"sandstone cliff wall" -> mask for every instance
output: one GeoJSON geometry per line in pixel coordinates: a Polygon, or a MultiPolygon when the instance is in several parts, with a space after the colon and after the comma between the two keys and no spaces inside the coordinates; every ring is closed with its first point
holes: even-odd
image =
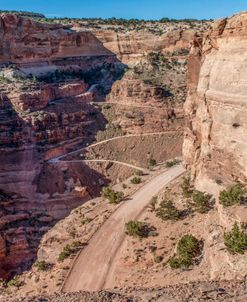
{"type": "Polygon", "coordinates": [[[110,87],[116,76],[121,70],[121,64],[113,53],[107,50],[99,40],[92,34],[88,32],[82,32],[78,33],[65,26],[43,24],[11,14],[1,14],[0,19],[0,37],[1,41],[0,52],[0,162],[0,277],[8,278],[30,265],[35,258],[40,238],[57,220],[65,217],[72,209],[98,193],[101,184],[107,182],[102,175],[82,164],[60,165],[51,165],[46,161],[52,157],[78,147],[93,139],[97,130],[105,124],[104,118],[90,103],[93,97],[93,90],[89,90],[93,76],[94,83],[102,83],[110,87]],[[43,78],[39,80],[35,76],[25,77],[30,74],[35,75],[43,74],[43,78]],[[87,77],[87,84],[82,78],[87,77]]]}
{"type": "Polygon", "coordinates": [[[2,14],[0,18],[0,36],[1,40],[0,53],[0,153],[1,164],[0,175],[0,197],[2,197],[0,217],[3,222],[0,226],[0,276],[10,276],[32,262],[41,237],[57,220],[66,216],[70,210],[89,198],[96,195],[102,185],[109,182],[104,176],[83,164],[52,164],[46,161],[51,158],[79,148],[95,140],[98,130],[107,131],[113,129],[113,136],[121,128],[122,133],[135,133],[180,130],[176,148],[178,155],[181,148],[181,132],[183,125],[183,113],[182,106],[185,98],[186,62],[190,40],[194,35],[194,31],[185,31],[181,29],[160,34],[136,30],[123,33],[110,32],[103,30],[90,32],[82,28],[74,30],[70,26],[43,24],[11,14],[2,14]],[[95,101],[98,92],[101,101],[105,101],[105,95],[109,93],[107,100],[116,112],[110,118],[115,127],[108,127],[104,108],[101,110],[90,101],[95,101]],[[117,57],[129,65],[130,69],[123,77],[124,65],[117,57]],[[97,93],[92,89],[95,85],[100,89],[97,93]]]}
{"type": "Polygon", "coordinates": [[[125,33],[119,33],[112,30],[102,30],[94,31],[94,33],[100,41],[102,41],[105,47],[110,50],[117,55],[124,63],[129,64],[135,64],[137,60],[143,58],[150,52],[178,51],[182,49],[189,49],[191,41],[193,40],[194,30],[187,30],[177,29],[160,34],[154,33],[149,32],[145,30],[132,30],[125,33]]]}
{"type": "Polygon", "coordinates": [[[195,179],[197,187],[203,190],[211,191],[213,193],[217,192],[217,187],[216,183],[226,185],[234,181],[245,181],[247,174],[247,125],[246,121],[247,105],[246,97],[247,91],[247,75],[246,70],[247,46],[247,13],[243,13],[228,19],[221,20],[215,23],[213,30],[203,37],[196,37],[189,61],[189,89],[185,109],[187,123],[183,151],[185,165],[192,170],[192,174],[195,179]]]}
{"type": "Polygon", "coordinates": [[[109,55],[110,53],[91,32],[74,32],[70,27],[56,24],[42,24],[29,19],[12,14],[2,14],[0,17],[0,37],[1,41],[0,52],[0,63],[24,63],[26,64],[31,62],[44,61],[48,63],[55,59],[68,57],[102,55],[109,55]]]}

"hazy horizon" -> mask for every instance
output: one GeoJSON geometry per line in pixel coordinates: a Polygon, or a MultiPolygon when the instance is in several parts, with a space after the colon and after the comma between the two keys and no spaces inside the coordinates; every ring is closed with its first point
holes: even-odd
{"type": "Polygon", "coordinates": [[[7,10],[30,11],[43,14],[49,18],[54,17],[61,18],[65,17],[72,18],[112,18],[110,17],[130,19],[132,18],[148,20],[151,19],[156,20],[167,17],[167,18],[182,19],[186,18],[201,19],[215,19],[229,16],[241,11],[247,10],[247,2],[242,0],[237,0],[232,3],[228,3],[224,0],[209,0],[205,1],[189,0],[174,0],[173,2],[162,0],[131,0],[119,1],[107,0],[103,1],[97,0],[92,1],[78,0],[73,0],[69,1],[65,0],[55,0],[51,2],[47,2],[42,0],[25,0],[25,3],[22,2],[21,4],[19,0],[8,0],[8,3],[2,3],[6,0],[0,0],[0,10],[7,10]]]}

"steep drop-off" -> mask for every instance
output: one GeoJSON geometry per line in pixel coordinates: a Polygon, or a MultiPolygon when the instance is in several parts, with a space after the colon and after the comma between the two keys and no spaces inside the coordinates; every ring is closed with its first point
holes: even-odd
{"type": "Polygon", "coordinates": [[[191,41],[197,29],[204,30],[203,22],[192,27],[182,24],[163,25],[162,31],[151,29],[147,32],[133,28],[129,39],[129,30],[122,29],[118,35],[116,29],[108,31],[103,27],[97,30],[92,26],[75,25],[75,26],[41,23],[12,14],[1,14],[0,19],[0,37],[2,42],[0,48],[0,158],[1,162],[0,177],[1,202],[0,247],[0,277],[9,278],[31,264],[35,258],[40,238],[56,221],[64,217],[75,207],[99,193],[101,185],[107,185],[112,178],[83,163],[51,163],[49,159],[83,147],[93,141],[130,133],[147,133],[169,131],[178,131],[172,137],[172,144],[176,144],[176,152],[158,152],[170,157],[180,155],[182,147],[181,138],[184,123],[182,106],[186,95],[186,61],[191,41]]]}
{"type": "Polygon", "coordinates": [[[123,73],[123,64],[117,60],[116,56],[104,47],[100,41],[92,34],[88,32],[78,33],[65,26],[43,24],[11,14],[1,14],[0,19],[0,35],[1,39],[0,54],[1,69],[0,74],[0,157],[1,162],[0,177],[0,188],[1,192],[0,207],[1,222],[0,227],[0,277],[10,277],[14,273],[19,272],[35,258],[36,250],[42,235],[58,220],[66,216],[70,210],[98,192],[100,186],[94,180],[100,180],[104,183],[104,177],[83,164],[54,166],[45,161],[50,158],[82,145],[93,139],[98,129],[103,129],[106,122],[104,117],[89,102],[93,99],[94,89],[90,87],[92,79],[94,84],[100,83],[108,87],[123,73]]]}

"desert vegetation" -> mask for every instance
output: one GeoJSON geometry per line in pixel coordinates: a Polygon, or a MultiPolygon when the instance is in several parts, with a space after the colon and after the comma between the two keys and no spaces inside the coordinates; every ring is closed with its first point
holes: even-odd
{"type": "Polygon", "coordinates": [[[125,224],[126,232],[126,234],[133,237],[144,238],[155,236],[157,235],[156,230],[155,228],[148,225],[148,224],[141,221],[133,220],[135,221],[129,221],[129,222],[125,224]]]}
{"type": "Polygon", "coordinates": [[[237,222],[235,222],[230,232],[225,232],[224,237],[224,243],[227,249],[230,253],[234,255],[239,254],[244,254],[247,250],[247,235],[246,226],[243,225],[239,226],[237,222]]]}
{"type": "Polygon", "coordinates": [[[194,263],[195,258],[199,256],[201,252],[200,242],[197,238],[190,234],[186,234],[188,235],[185,235],[179,240],[177,248],[177,252],[176,256],[174,256],[169,260],[169,264],[172,269],[184,268],[188,268],[190,266],[194,263]]]}
{"type": "Polygon", "coordinates": [[[214,201],[212,195],[202,192],[195,190],[192,195],[192,200],[190,203],[191,206],[194,211],[203,214],[209,212],[209,210],[213,207],[214,201]]]}
{"type": "Polygon", "coordinates": [[[150,158],[148,161],[148,167],[152,168],[156,166],[157,165],[157,161],[153,158],[150,158]]]}
{"type": "Polygon", "coordinates": [[[49,269],[51,266],[49,263],[44,260],[36,260],[36,262],[32,265],[39,271],[45,271],[49,270],[49,269]]]}
{"type": "Polygon", "coordinates": [[[178,165],[181,161],[177,159],[172,160],[166,162],[166,167],[169,168],[174,167],[172,166],[178,165]]]}
{"type": "Polygon", "coordinates": [[[123,200],[124,194],[123,192],[115,191],[112,189],[108,187],[104,187],[101,191],[101,196],[104,198],[108,199],[111,204],[118,204],[123,200]]]}
{"type": "Polygon", "coordinates": [[[135,184],[140,184],[142,180],[141,179],[140,177],[136,176],[131,179],[131,183],[137,185],[135,184]]]}
{"type": "Polygon", "coordinates": [[[169,220],[173,220],[175,221],[180,219],[181,217],[181,213],[176,207],[172,201],[168,199],[166,199],[161,202],[159,207],[156,210],[156,216],[160,218],[164,221],[169,220]]]}
{"type": "Polygon", "coordinates": [[[195,212],[203,214],[207,213],[213,208],[215,201],[212,195],[194,189],[194,187],[189,176],[183,178],[183,181],[181,185],[181,188],[183,196],[187,201],[189,208],[195,212]]]}
{"type": "Polygon", "coordinates": [[[186,198],[190,198],[192,196],[194,188],[192,184],[191,185],[191,180],[189,176],[188,177],[184,177],[183,180],[183,184],[182,182],[181,187],[183,194],[183,196],[186,198]]]}
{"type": "Polygon", "coordinates": [[[76,253],[77,253],[78,249],[79,251],[82,246],[86,244],[81,243],[83,242],[77,241],[75,241],[71,244],[67,244],[63,249],[60,254],[59,253],[58,260],[59,262],[63,262],[64,260],[68,258],[72,255],[76,253]]]}
{"type": "Polygon", "coordinates": [[[234,206],[232,205],[240,204],[245,201],[245,197],[246,191],[243,186],[239,183],[238,183],[236,184],[235,184],[229,188],[220,192],[219,200],[221,204],[225,207],[234,206]]]}
{"type": "Polygon", "coordinates": [[[13,287],[17,288],[21,288],[19,287],[23,286],[23,282],[19,276],[17,276],[13,277],[10,281],[6,282],[4,282],[3,287],[8,289],[9,288],[13,287]]]}

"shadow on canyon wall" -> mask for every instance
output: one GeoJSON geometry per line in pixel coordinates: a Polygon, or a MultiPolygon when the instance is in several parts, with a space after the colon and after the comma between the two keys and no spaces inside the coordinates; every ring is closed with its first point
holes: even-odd
{"type": "MultiPolygon", "coordinates": [[[[83,163],[50,164],[47,159],[51,158],[52,154],[61,155],[94,142],[98,131],[106,129],[107,121],[98,108],[89,103],[78,104],[74,99],[60,100],[43,108],[44,114],[58,116],[58,123],[54,126],[51,122],[39,129],[40,133],[45,133],[54,128],[61,129],[72,125],[64,125],[61,117],[63,113],[85,112],[86,118],[82,136],[76,132],[51,143],[43,134],[41,141],[37,135],[36,130],[28,118],[16,111],[14,106],[6,94],[0,92],[0,160],[1,164],[0,177],[0,277],[8,280],[14,276],[31,267],[37,256],[37,250],[43,235],[58,221],[66,217],[72,209],[79,206],[88,200],[99,195],[102,185],[109,185],[109,180],[103,175],[83,163]],[[77,144],[69,143],[77,138],[77,144]]],[[[124,74],[126,66],[119,61],[113,53],[107,57],[89,57],[81,59],[81,64],[79,57],[69,58],[62,60],[56,60],[57,66],[68,65],[75,63],[81,68],[80,72],[71,72],[71,77],[83,79],[90,85],[97,85],[97,92],[94,97],[103,102],[115,81],[121,79],[124,74]]],[[[49,74],[48,82],[53,81],[54,77],[49,74]]]]}

